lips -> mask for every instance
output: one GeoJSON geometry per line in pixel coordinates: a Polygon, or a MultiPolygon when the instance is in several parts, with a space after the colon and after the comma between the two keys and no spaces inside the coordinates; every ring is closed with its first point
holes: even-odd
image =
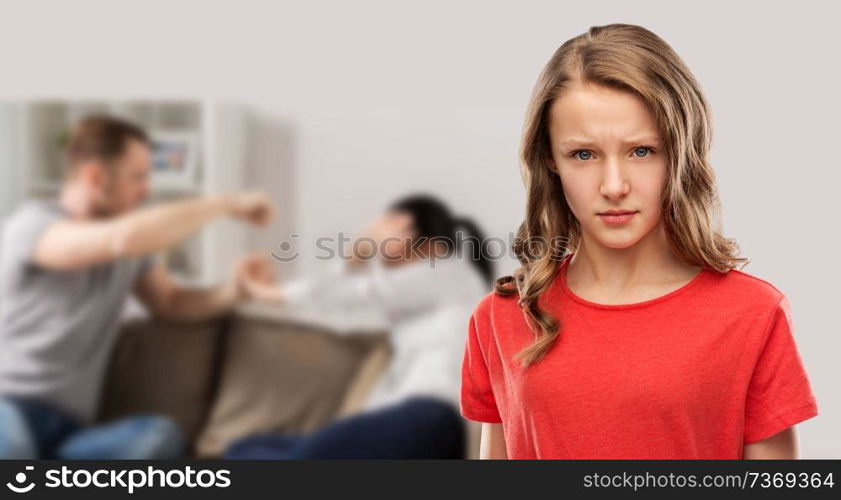
{"type": "Polygon", "coordinates": [[[621,225],[630,222],[637,212],[628,210],[609,210],[598,214],[599,218],[608,225],[621,225]]]}
{"type": "Polygon", "coordinates": [[[632,210],[610,210],[598,213],[598,215],[620,215],[627,214],[636,213],[636,211],[632,210]]]}

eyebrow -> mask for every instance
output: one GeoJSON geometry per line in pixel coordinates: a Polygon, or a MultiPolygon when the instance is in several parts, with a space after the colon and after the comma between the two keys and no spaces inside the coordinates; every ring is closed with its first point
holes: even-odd
{"type": "MultiPolygon", "coordinates": [[[[596,143],[590,139],[573,138],[569,138],[558,142],[560,145],[565,147],[586,146],[592,146],[596,143]]],[[[659,136],[653,135],[648,135],[622,141],[623,146],[624,145],[647,143],[659,143],[660,139],[659,136]]]]}

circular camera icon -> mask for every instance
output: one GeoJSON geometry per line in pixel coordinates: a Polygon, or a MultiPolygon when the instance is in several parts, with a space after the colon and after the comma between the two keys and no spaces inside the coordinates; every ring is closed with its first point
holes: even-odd
{"type": "MultiPolygon", "coordinates": [[[[24,484],[27,480],[27,476],[25,472],[20,472],[15,475],[15,480],[16,484],[9,482],[5,485],[12,491],[16,493],[26,493],[30,491],[35,487],[35,483],[30,482],[29,484],[25,485],[24,484]]],[[[27,466],[24,468],[28,471],[34,470],[34,466],[27,466]]]]}

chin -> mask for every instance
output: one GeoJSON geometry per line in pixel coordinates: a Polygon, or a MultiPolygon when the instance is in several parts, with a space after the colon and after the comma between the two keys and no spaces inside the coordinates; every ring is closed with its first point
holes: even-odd
{"type": "Polygon", "coordinates": [[[597,234],[594,238],[598,243],[607,248],[618,250],[626,249],[631,247],[638,243],[642,239],[642,235],[634,234],[612,234],[614,235],[597,234]]]}

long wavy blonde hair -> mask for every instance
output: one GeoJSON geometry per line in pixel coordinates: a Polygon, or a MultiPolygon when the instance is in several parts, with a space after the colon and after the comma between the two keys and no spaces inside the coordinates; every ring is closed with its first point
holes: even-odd
{"type": "Polygon", "coordinates": [[[590,83],[632,92],[642,99],[653,114],[663,141],[667,164],[667,175],[662,197],[663,224],[671,250],[684,262],[721,272],[746,265],[750,259],[738,257],[738,243],[722,236],[720,229],[720,203],[714,174],[709,161],[712,134],[711,111],[698,83],[686,65],[668,44],[651,31],[636,25],[613,24],[593,27],[559,47],[545,66],[534,88],[526,116],[520,152],[522,174],[527,190],[526,218],[519,228],[513,249],[522,265],[512,275],[499,278],[494,285],[495,292],[504,296],[518,295],[527,322],[535,335],[535,341],[516,355],[526,367],[543,358],[555,343],[561,331],[561,321],[540,307],[539,299],[552,283],[561,261],[578,248],[581,228],[567,204],[559,177],[555,174],[549,134],[549,108],[562,93],[578,85],[590,83]]]}

